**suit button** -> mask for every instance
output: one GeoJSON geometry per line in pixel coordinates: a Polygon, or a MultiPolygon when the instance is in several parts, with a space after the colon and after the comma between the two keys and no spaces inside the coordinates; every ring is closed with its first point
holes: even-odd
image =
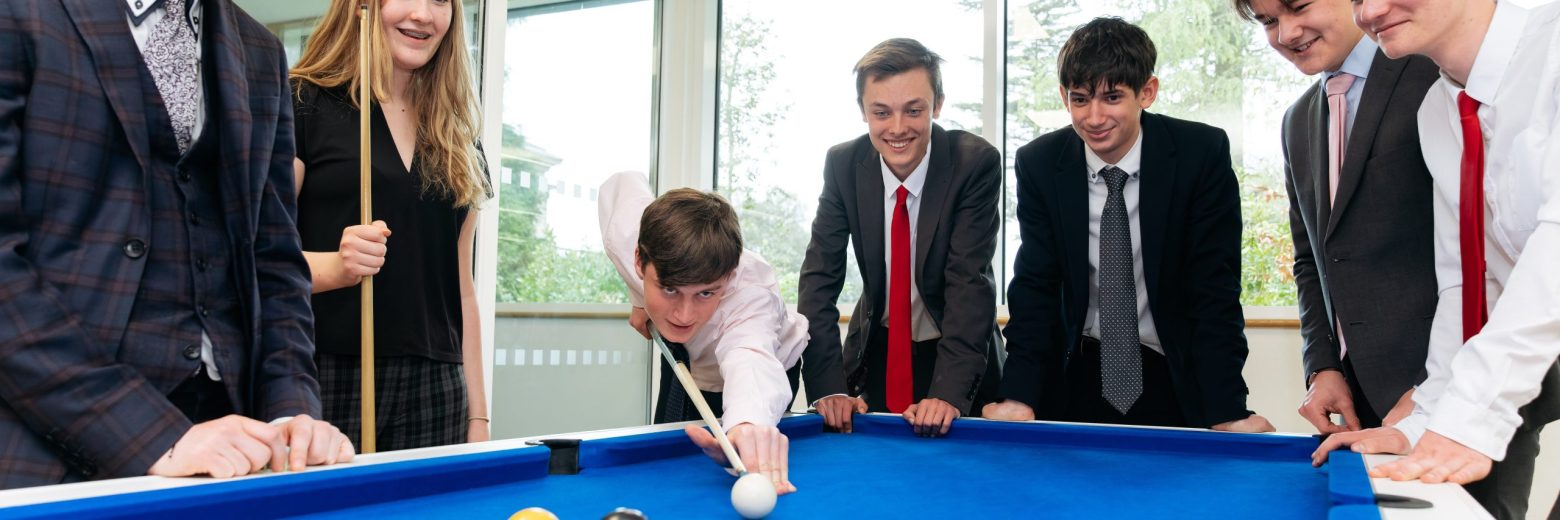
{"type": "Polygon", "coordinates": [[[196,262],[196,267],[198,271],[203,272],[207,270],[210,266],[209,261],[203,258],[196,262]]]}
{"type": "Polygon", "coordinates": [[[197,309],[200,315],[203,317],[209,316],[209,309],[203,306],[198,304],[197,309]]]}
{"type": "Polygon", "coordinates": [[[183,351],[183,355],[186,359],[193,360],[199,359],[200,355],[200,346],[192,344],[185,347],[183,351]]]}
{"type": "Polygon", "coordinates": [[[126,241],[123,247],[123,251],[126,256],[132,259],[138,259],[144,256],[147,248],[145,243],[139,239],[131,239],[126,241]]]}
{"type": "Polygon", "coordinates": [[[188,182],[191,180],[191,176],[190,172],[186,169],[181,168],[178,173],[178,180],[181,182],[188,182]]]}

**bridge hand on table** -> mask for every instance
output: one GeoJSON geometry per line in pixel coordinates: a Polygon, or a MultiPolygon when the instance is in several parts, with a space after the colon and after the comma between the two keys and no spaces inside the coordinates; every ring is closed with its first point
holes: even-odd
{"type": "MultiPolygon", "coordinates": [[[[774,426],[761,426],[750,423],[742,423],[730,429],[726,434],[749,472],[769,477],[778,495],[782,495],[796,491],[796,487],[788,481],[788,457],[789,439],[774,426]]],[[[718,441],[710,431],[698,426],[690,425],[685,428],[685,432],[693,443],[702,449],[704,453],[718,464],[727,467],[731,465],[718,441]]]]}

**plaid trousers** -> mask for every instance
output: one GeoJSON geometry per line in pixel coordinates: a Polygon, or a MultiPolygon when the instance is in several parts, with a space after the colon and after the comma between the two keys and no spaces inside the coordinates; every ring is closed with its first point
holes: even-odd
{"type": "MultiPolygon", "coordinates": [[[[375,359],[375,405],[377,450],[382,452],[462,443],[466,441],[468,413],[465,381],[461,364],[440,362],[420,357],[395,357],[375,359]]],[[[324,419],[342,430],[356,446],[361,448],[360,357],[316,354],[324,419]]]]}

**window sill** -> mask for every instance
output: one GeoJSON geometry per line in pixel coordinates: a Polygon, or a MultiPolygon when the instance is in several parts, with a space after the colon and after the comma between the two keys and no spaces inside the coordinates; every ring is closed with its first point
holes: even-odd
{"type": "MultiPolygon", "coordinates": [[[[606,319],[627,319],[629,314],[626,304],[548,304],[526,303],[499,303],[496,307],[496,316],[503,318],[606,319]]],[[[1250,306],[1243,309],[1247,328],[1264,328],[1299,329],[1298,309],[1294,307],[1250,306]]],[[[1006,305],[998,307],[998,325],[1006,325],[1008,318],[1006,305]]],[[[841,314],[840,323],[847,323],[851,317],[847,314],[841,314]]],[[[795,306],[791,304],[790,309],[794,310],[795,306]]]]}

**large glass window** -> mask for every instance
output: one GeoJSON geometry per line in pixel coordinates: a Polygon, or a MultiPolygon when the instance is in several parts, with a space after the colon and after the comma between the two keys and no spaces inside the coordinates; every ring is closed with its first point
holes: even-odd
{"type": "MultiPolygon", "coordinates": [[[[726,0],[722,2],[716,187],[737,207],[748,247],[763,255],[778,271],[785,300],[795,303],[797,281],[823,181],[822,168],[829,147],[863,135],[867,129],[856,101],[853,65],[870,47],[893,37],[913,37],[948,60],[942,67],[946,99],[937,123],[946,129],[962,129],[979,133],[982,98],[982,48],[983,20],[979,8],[958,0],[859,0],[808,5],[762,0],[726,0]]],[[[851,272],[839,298],[842,308],[854,303],[861,290],[853,255],[848,255],[851,272]]]]}
{"type": "Polygon", "coordinates": [[[629,170],[649,173],[652,159],[652,95],[655,10],[652,1],[572,3],[510,10],[506,37],[501,166],[493,171],[495,187],[501,191],[498,242],[497,295],[498,302],[559,303],[626,303],[626,292],[603,252],[597,218],[597,192],[601,182],[614,173],[629,170]]]}
{"type": "MultiPolygon", "coordinates": [[[[1215,125],[1228,131],[1243,198],[1243,303],[1247,305],[1294,305],[1291,249],[1278,127],[1284,110],[1310,83],[1268,48],[1259,30],[1235,17],[1226,0],[1013,0],[1006,2],[1006,81],[1000,99],[984,99],[982,43],[989,37],[983,17],[988,0],[919,0],[911,2],[852,2],[830,5],[830,16],[819,17],[790,3],[755,0],[725,0],[722,5],[719,128],[716,186],[738,205],[748,243],[784,273],[799,272],[822,179],[822,160],[829,147],[865,132],[855,101],[851,65],[874,44],[895,35],[916,38],[948,60],[943,72],[948,99],[938,125],[980,132],[982,105],[999,102],[1005,108],[1004,151],[1008,161],[1003,238],[997,261],[1004,294],[1019,243],[1010,157],[1018,147],[1045,133],[1071,124],[1057,90],[1055,56],[1074,28],[1097,16],[1120,16],[1145,28],[1158,46],[1161,93],[1151,111],[1215,125]]],[[[852,272],[841,296],[843,306],[859,293],[859,276],[852,272]]],[[[794,302],[796,276],[781,276],[785,297],[794,302]]]]}
{"type": "MultiPolygon", "coordinates": [[[[1226,130],[1231,140],[1234,167],[1242,189],[1243,247],[1242,300],[1245,305],[1293,305],[1297,299],[1291,270],[1293,258],[1282,169],[1280,127],[1283,110],[1311,83],[1268,47],[1260,31],[1236,17],[1227,0],[1027,0],[1008,3],[1007,152],[1010,159],[1016,149],[1039,135],[1071,124],[1061,101],[1055,67],[1057,53],[1074,28],[1097,16],[1120,16],[1144,28],[1154,41],[1159,55],[1156,73],[1160,80],[1160,95],[1149,111],[1211,124],[1226,130]]],[[[1013,205],[1008,206],[1004,228],[1009,267],[1019,241],[1013,205]]],[[[1012,173],[1009,169],[1009,196],[1012,201],[1012,173]]]]}
{"type": "MultiPolygon", "coordinates": [[[[629,170],[650,173],[652,158],[652,131],[655,1],[573,2],[509,10],[504,58],[501,162],[493,173],[495,188],[501,191],[497,243],[497,301],[502,303],[627,303],[626,289],[602,250],[597,203],[599,185],[614,173],[629,170]]],[[[646,422],[651,358],[645,341],[620,318],[513,316],[501,312],[495,324],[493,374],[494,438],[501,438],[642,424],[646,422]]]]}

